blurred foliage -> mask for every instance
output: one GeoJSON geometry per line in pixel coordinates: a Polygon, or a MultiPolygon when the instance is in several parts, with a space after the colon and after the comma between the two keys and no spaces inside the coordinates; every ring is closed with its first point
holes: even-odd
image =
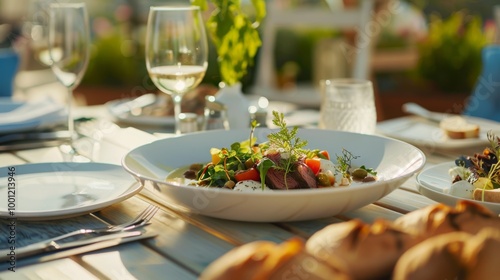
{"type": "Polygon", "coordinates": [[[274,54],[276,71],[278,75],[281,75],[292,62],[297,68],[296,82],[304,82],[312,80],[314,51],[317,43],[321,40],[327,38],[337,38],[341,36],[341,34],[338,30],[316,28],[308,29],[310,28],[297,29],[279,29],[276,35],[276,42],[280,43],[275,45],[274,54]]]}
{"type": "Polygon", "coordinates": [[[84,78],[81,84],[92,85],[125,86],[139,85],[143,83],[143,79],[148,76],[143,56],[141,55],[144,51],[143,46],[131,40],[126,39],[118,33],[114,33],[107,36],[99,38],[94,41],[89,62],[88,69],[84,78]]]}
{"type": "Polygon", "coordinates": [[[222,81],[229,85],[241,82],[242,78],[247,75],[249,67],[253,65],[254,59],[261,44],[260,36],[258,29],[260,23],[264,18],[266,14],[265,0],[252,0],[251,2],[255,12],[254,19],[250,18],[248,14],[243,11],[240,0],[193,0],[193,4],[200,6],[203,10],[207,9],[207,1],[211,1],[215,7],[207,22],[207,28],[218,55],[218,63],[222,81]]]}
{"type": "Polygon", "coordinates": [[[480,73],[482,65],[481,60],[481,49],[488,43],[487,39],[482,30],[482,21],[480,17],[476,15],[469,15],[464,11],[454,12],[449,18],[444,20],[440,17],[433,14],[430,18],[429,32],[427,38],[418,44],[419,56],[419,61],[417,67],[417,71],[420,77],[425,80],[430,81],[441,90],[451,92],[466,92],[472,89],[477,78],[480,73]]]}
{"type": "Polygon", "coordinates": [[[99,85],[123,87],[140,86],[151,89],[145,62],[144,55],[144,29],[136,14],[136,9],[133,5],[123,4],[115,6],[112,2],[104,1],[99,4],[101,8],[95,11],[91,19],[92,35],[92,43],[90,53],[90,57],[87,71],[82,81],[83,85],[99,85]]]}
{"type": "Polygon", "coordinates": [[[492,11],[492,7],[499,4],[498,0],[400,0],[411,4],[415,7],[423,11],[425,15],[440,14],[443,18],[447,18],[457,11],[464,9],[468,11],[473,11],[475,15],[479,15],[483,20],[488,19],[493,19],[494,15],[492,11]]]}

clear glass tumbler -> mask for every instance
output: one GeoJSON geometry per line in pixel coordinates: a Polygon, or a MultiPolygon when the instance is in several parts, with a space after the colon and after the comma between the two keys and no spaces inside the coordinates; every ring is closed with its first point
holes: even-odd
{"type": "Polygon", "coordinates": [[[322,101],[320,109],[320,114],[319,127],[323,129],[339,130],[367,134],[371,134],[375,133],[376,123],[376,111],[373,88],[371,81],[366,80],[348,79],[335,79],[331,80],[320,80],[320,88],[322,96],[322,101]]]}
{"type": "Polygon", "coordinates": [[[206,96],[205,101],[204,117],[204,121],[202,127],[203,130],[218,130],[216,129],[228,130],[230,129],[229,120],[227,114],[227,109],[225,105],[221,103],[216,101],[214,96],[206,96]]]}

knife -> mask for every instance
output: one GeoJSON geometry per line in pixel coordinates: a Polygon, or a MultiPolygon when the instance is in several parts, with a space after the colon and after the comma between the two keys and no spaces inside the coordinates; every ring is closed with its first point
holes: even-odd
{"type": "MultiPolygon", "coordinates": [[[[102,241],[91,244],[59,251],[54,252],[50,254],[44,254],[40,256],[34,256],[30,258],[25,258],[20,260],[16,260],[15,263],[16,269],[33,264],[46,262],[69,257],[86,253],[103,249],[134,241],[155,237],[157,234],[151,231],[147,231],[140,235],[124,238],[119,238],[102,241]]],[[[9,260],[9,262],[3,261],[5,262],[0,262],[0,272],[12,267],[9,260]]]]}
{"type": "Polygon", "coordinates": [[[18,260],[27,257],[43,253],[65,250],[71,248],[78,247],[95,243],[112,240],[118,240],[126,238],[135,237],[142,235],[144,233],[141,231],[120,231],[120,232],[109,234],[110,233],[102,234],[98,236],[86,239],[63,243],[61,244],[52,244],[47,246],[48,242],[40,242],[25,246],[20,248],[6,249],[0,251],[0,262],[10,260],[13,256],[15,260],[18,260]]]}
{"type": "Polygon", "coordinates": [[[437,123],[441,122],[443,119],[447,117],[447,114],[443,113],[433,112],[428,110],[417,104],[412,102],[409,102],[402,105],[402,111],[406,113],[416,115],[437,123]]]}

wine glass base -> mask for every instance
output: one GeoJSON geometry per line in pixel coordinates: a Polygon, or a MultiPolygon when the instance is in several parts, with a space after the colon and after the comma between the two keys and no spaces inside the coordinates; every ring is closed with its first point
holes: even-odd
{"type": "Polygon", "coordinates": [[[67,143],[59,146],[59,150],[61,154],[62,158],[64,162],[89,162],[92,161],[88,158],[78,153],[78,150],[71,144],[67,143]]]}

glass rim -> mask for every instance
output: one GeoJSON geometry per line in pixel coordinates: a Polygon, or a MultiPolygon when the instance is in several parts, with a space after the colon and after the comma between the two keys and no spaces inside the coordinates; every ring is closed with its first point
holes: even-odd
{"type": "Polygon", "coordinates": [[[345,86],[355,86],[359,87],[372,86],[372,82],[370,80],[351,78],[336,78],[332,79],[324,79],[320,80],[321,85],[326,85],[345,86]]]}
{"type": "Polygon", "coordinates": [[[200,8],[199,6],[191,5],[179,5],[177,6],[173,5],[171,6],[165,5],[161,6],[151,6],[150,9],[152,11],[166,11],[185,10],[200,10],[200,8]]]}

